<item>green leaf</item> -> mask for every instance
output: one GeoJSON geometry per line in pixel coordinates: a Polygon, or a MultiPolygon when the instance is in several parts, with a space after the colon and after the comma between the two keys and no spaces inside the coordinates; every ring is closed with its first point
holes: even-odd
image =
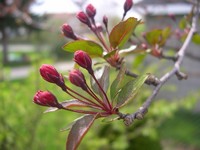
{"type": "Polygon", "coordinates": [[[192,38],[192,42],[199,45],[200,43],[200,34],[195,33],[192,38]]]}
{"type": "Polygon", "coordinates": [[[183,30],[185,29],[187,25],[187,21],[186,18],[182,18],[179,23],[179,28],[183,30]]]}
{"type": "Polygon", "coordinates": [[[163,29],[155,29],[150,31],[146,33],[146,39],[147,41],[150,45],[154,45],[158,44],[159,46],[163,46],[166,42],[166,41],[170,35],[171,33],[171,29],[168,27],[167,27],[163,29]]]}
{"type": "Polygon", "coordinates": [[[98,114],[94,115],[86,115],[81,118],[80,118],[73,124],[68,136],[66,144],[66,150],[73,150],[77,149],[77,148],[80,143],[82,139],[89,129],[94,122],[94,121],[98,116],[98,114]]]}
{"type": "Polygon", "coordinates": [[[116,54],[117,50],[116,48],[115,50],[113,50],[110,52],[109,52],[103,56],[105,60],[106,59],[109,58],[115,54],[116,54]]]}
{"type": "Polygon", "coordinates": [[[121,87],[123,82],[126,69],[126,68],[123,64],[122,67],[121,67],[119,72],[117,76],[113,82],[112,83],[110,89],[110,93],[111,99],[113,102],[118,93],[121,87]]]}
{"type": "Polygon", "coordinates": [[[140,19],[139,21],[135,18],[133,17],[128,18],[126,21],[123,21],[116,25],[112,30],[109,36],[109,40],[112,47],[115,49],[118,47],[120,48],[127,42],[130,37],[132,33],[136,27],[140,22],[140,19]]]}
{"type": "MultiPolygon", "coordinates": [[[[96,70],[95,70],[94,74],[99,83],[105,92],[106,93],[108,89],[109,85],[109,74],[110,70],[109,66],[105,66],[101,68],[99,68],[96,70]]],[[[103,96],[102,92],[99,87],[95,80],[91,77],[90,80],[92,89],[93,89],[95,93],[96,93],[102,97],[103,96]]]]}
{"type": "Polygon", "coordinates": [[[97,57],[102,57],[103,52],[103,48],[100,45],[93,41],[85,40],[75,40],[77,41],[73,41],[66,44],[62,47],[63,49],[69,52],[74,52],[78,50],[81,50],[87,52],[90,56],[97,57]]]}
{"type": "Polygon", "coordinates": [[[163,29],[162,32],[161,41],[160,39],[159,45],[162,46],[164,45],[171,34],[171,28],[167,27],[163,29]]]}
{"type": "Polygon", "coordinates": [[[144,54],[139,55],[135,56],[134,60],[132,64],[133,69],[134,68],[137,68],[141,63],[142,65],[142,63],[146,57],[146,55],[144,54]]]}
{"type": "Polygon", "coordinates": [[[117,103],[116,107],[118,108],[123,106],[129,102],[130,100],[134,98],[139,91],[142,86],[147,78],[148,78],[149,75],[147,74],[139,76],[136,79],[129,82],[121,89],[117,98],[117,103]]]}

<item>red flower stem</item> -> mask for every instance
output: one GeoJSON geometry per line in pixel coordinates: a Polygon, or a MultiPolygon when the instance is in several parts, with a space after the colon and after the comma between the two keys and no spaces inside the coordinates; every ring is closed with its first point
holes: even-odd
{"type": "Polygon", "coordinates": [[[94,24],[94,28],[95,28],[94,30],[91,26],[91,29],[95,34],[104,47],[107,51],[108,53],[110,50],[108,46],[107,46],[102,36],[100,36],[102,35],[98,33],[97,30],[96,24],[94,24]]]}
{"type": "Polygon", "coordinates": [[[112,111],[112,105],[110,103],[106,94],[102,88],[100,84],[96,78],[94,74],[95,73],[91,74],[91,75],[98,85],[103,94],[106,99],[106,103],[109,107],[112,111]]]}
{"type": "Polygon", "coordinates": [[[87,111],[83,110],[78,110],[74,109],[76,110],[65,108],[63,106],[63,109],[67,110],[78,113],[87,114],[96,114],[100,112],[87,111]]]}
{"type": "Polygon", "coordinates": [[[71,89],[67,87],[66,88],[65,92],[74,98],[84,103],[93,107],[98,107],[96,108],[101,109],[103,108],[99,105],[95,103],[89,99],[79,94],[71,89]],[[69,91],[77,95],[82,98],[88,101],[89,102],[84,101],[79,98],[78,98],[70,93],[69,94],[69,91]],[[70,90],[68,91],[66,90],[70,90]]]}
{"type": "Polygon", "coordinates": [[[87,84],[88,89],[87,93],[88,91],[88,95],[89,93],[96,101],[97,99],[97,102],[101,104],[104,108],[105,111],[105,109],[108,110],[110,109],[108,108],[107,105],[104,104],[96,95],[90,88],[87,84]]]}

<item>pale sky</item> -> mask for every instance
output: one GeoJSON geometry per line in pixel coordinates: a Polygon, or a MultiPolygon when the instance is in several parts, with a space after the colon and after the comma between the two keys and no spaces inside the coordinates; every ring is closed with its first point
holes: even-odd
{"type": "MultiPolygon", "coordinates": [[[[32,7],[32,11],[36,13],[42,14],[43,13],[60,13],[65,12],[63,13],[72,12],[76,12],[80,10],[74,3],[73,5],[73,0],[36,0],[40,3],[39,4],[32,7]]],[[[87,0],[87,4],[91,3],[96,7],[97,11],[97,15],[100,14],[105,14],[109,16],[110,15],[114,14],[118,15],[122,15],[123,11],[123,5],[125,0],[87,0]]],[[[140,1],[138,0],[134,0],[133,2],[140,1]]]]}

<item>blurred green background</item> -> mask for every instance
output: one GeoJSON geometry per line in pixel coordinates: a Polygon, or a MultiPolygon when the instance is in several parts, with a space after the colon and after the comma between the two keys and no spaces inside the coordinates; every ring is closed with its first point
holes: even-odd
{"type": "MultiPolygon", "coordinates": [[[[42,114],[45,109],[32,103],[33,96],[37,90],[48,90],[54,93],[60,102],[71,98],[55,86],[42,80],[38,70],[41,65],[45,63],[56,65],[59,71],[66,75],[73,66],[72,58],[72,54],[63,51],[61,47],[68,41],[60,35],[60,26],[70,20],[72,24],[76,25],[77,32],[83,34],[84,27],[78,23],[73,21],[75,14],[61,14],[47,14],[43,16],[35,16],[36,20],[40,20],[42,25],[35,28],[30,24],[27,24],[22,18],[14,16],[14,22],[9,22],[9,27],[0,21],[0,26],[2,32],[4,28],[7,33],[8,59],[7,63],[3,62],[3,33],[1,32],[1,50],[0,56],[1,60],[0,71],[0,150],[7,150],[64,150],[67,137],[68,131],[59,131],[65,129],[70,123],[81,115],[66,111],[57,111],[53,113],[42,114]]],[[[183,150],[200,150],[200,108],[199,104],[200,96],[200,87],[196,86],[188,92],[188,89],[180,91],[180,87],[184,88],[194,83],[193,77],[187,81],[182,81],[181,84],[177,83],[173,84],[174,77],[170,83],[165,85],[151,106],[144,120],[134,122],[132,126],[126,127],[121,120],[108,123],[103,122],[100,120],[96,121],[79,146],[79,150],[134,150],[162,150],[183,150]]],[[[171,68],[163,69],[159,69],[163,66],[169,65],[166,61],[153,59],[149,65],[149,58],[140,55],[135,56],[131,56],[131,62],[129,65],[133,72],[139,73],[144,72],[150,72],[159,76],[171,68]]],[[[135,100],[128,106],[121,111],[128,113],[136,111],[150,94],[153,88],[145,85],[135,100]]],[[[142,26],[136,31],[139,35],[146,27],[142,26]]],[[[10,21],[7,17],[13,17],[10,13],[8,16],[0,17],[0,19],[8,19],[3,21],[10,21]]],[[[115,78],[117,72],[114,71],[110,76],[111,80],[115,78]]],[[[120,18],[114,17],[110,24],[114,24],[120,18]]],[[[0,4],[5,8],[7,7],[1,2],[0,4]]]]}

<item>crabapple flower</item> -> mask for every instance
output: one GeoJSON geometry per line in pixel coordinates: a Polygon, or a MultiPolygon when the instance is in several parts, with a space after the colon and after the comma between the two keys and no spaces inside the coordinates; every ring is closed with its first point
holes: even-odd
{"type": "Polygon", "coordinates": [[[82,11],[81,11],[77,13],[76,17],[83,23],[87,25],[89,25],[87,26],[91,28],[91,24],[89,19],[87,15],[82,11]]]}
{"type": "Polygon", "coordinates": [[[40,67],[40,73],[44,80],[48,81],[48,82],[57,84],[59,86],[63,89],[65,89],[65,85],[63,76],[60,74],[58,72],[52,65],[44,64],[40,67]]]}
{"type": "Polygon", "coordinates": [[[79,50],[75,52],[74,55],[74,60],[77,64],[83,68],[84,68],[91,74],[93,74],[92,63],[92,61],[89,55],[85,52],[81,50],[79,50]]]}
{"type": "Polygon", "coordinates": [[[58,107],[58,109],[61,105],[58,103],[57,99],[51,92],[47,91],[37,91],[37,92],[34,96],[33,102],[36,104],[43,106],[52,107],[58,107]]]}
{"type": "Polygon", "coordinates": [[[76,35],[75,35],[73,30],[71,26],[67,24],[63,24],[62,27],[62,31],[65,37],[71,38],[72,39],[77,40],[77,39],[76,35]]]}
{"type": "Polygon", "coordinates": [[[86,10],[87,15],[91,18],[95,18],[94,17],[96,14],[96,9],[92,4],[88,4],[90,5],[87,5],[86,10]]]}
{"type": "Polygon", "coordinates": [[[130,10],[133,4],[133,1],[131,0],[126,0],[124,4],[124,11],[126,12],[130,10]]]}
{"type": "Polygon", "coordinates": [[[70,71],[69,75],[69,79],[71,83],[77,86],[82,88],[82,89],[86,91],[87,89],[86,81],[84,76],[82,72],[79,70],[75,69],[71,71],[70,71]]]}

